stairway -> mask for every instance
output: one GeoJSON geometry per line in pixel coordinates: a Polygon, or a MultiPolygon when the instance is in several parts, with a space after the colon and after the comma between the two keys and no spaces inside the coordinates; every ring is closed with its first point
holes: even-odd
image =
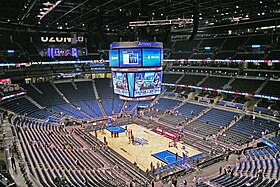
{"type": "Polygon", "coordinates": [[[199,86],[208,79],[209,76],[210,78],[210,75],[207,75],[207,76],[203,78],[200,82],[197,83],[197,86],[199,86]]]}
{"type": "Polygon", "coordinates": [[[135,107],[129,112],[132,113],[137,109],[138,105],[133,106],[135,107]]]}
{"type": "Polygon", "coordinates": [[[53,82],[54,81],[50,81],[51,84],[62,98],[63,98],[64,101],[72,106],[72,107],[76,109],[90,118],[91,118],[93,117],[81,109],[78,109],[73,103],[68,100],[69,99],[65,97],[63,93],[59,90],[53,82]]]}
{"type": "Polygon", "coordinates": [[[187,99],[184,100],[176,106],[175,106],[173,110],[175,111],[182,106],[189,100],[187,99]]]}
{"type": "Polygon", "coordinates": [[[179,83],[183,78],[185,75],[183,73],[182,76],[174,83],[179,83]]]}
{"type": "Polygon", "coordinates": [[[124,110],[125,107],[127,103],[127,101],[124,101],[124,102],[119,114],[121,114],[124,110]]]}
{"type": "Polygon", "coordinates": [[[239,117],[236,121],[233,119],[228,126],[224,128],[217,132],[217,135],[222,135],[222,134],[233,126],[240,120],[245,116],[245,113],[244,113],[240,116],[239,117]]]}
{"type": "Polygon", "coordinates": [[[44,93],[37,87],[32,83],[29,84],[39,93],[42,94],[44,93]]]}
{"type": "Polygon", "coordinates": [[[268,82],[269,82],[270,78],[266,78],[266,79],[263,83],[255,92],[255,94],[259,94],[261,90],[265,87],[268,82]]]}
{"type": "Polygon", "coordinates": [[[74,81],[71,81],[71,83],[75,90],[79,89],[77,87],[77,86],[74,81]]]}
{"type": "Polygon", "coordinates": [[[36,106],[40,109],[41,109],[41,110],[45,108],[42,106],[30,97],[27,95],[25,95],[25,98],[36,106]]]}
{"type": "Polygon", "coordinates": [[[206,113],[212,109],[212,107],[210,107],[203,110],[203,111],[193,118],[189,120],[186,124],[186,125],[194,121],[206,113]]]}
{"type": "Polygon", "coordinates": [[[103,109],[103,105],[102,105],[100,100],[96,100],[99,101],[97,103],[104,117],[108,116],[107,115],[104,108],[103,109]]]}
{"type": "Polygon", "coordinates": [[[157,101],[163,96],[164,96],[165,91],[166,93],[166,88],[165,90],[162,90],[162,92],[149,104],[151,105],[155,103],[157,102],[155,101],[157,101]]]}
{"type": "Polygon", "coordinates": [[[246,106],[248,110],[252,110],[253,112],[253,107],[260,101],[262,100],[258,98],[252,98],[251,100],[245,103],[245,107],[246,106]]]}
{"type": "Polygon", "coordinates": [[[95,80],[92,80],[92,85],[95,97],[96,97],[96,100],[100,99],[99,98],[98,92],[95,84],[95,80]]]}
{"type": "Polygon", "coordinates": [[[231,87],[229,86],[233,83],[232,82],[236,80],[237,76],[234,76],[233,78],[229,80],[229,81],[225,86],[224,84],[223,89],[227,89],[231,87]]]}
{"type": "Polygon", "coordinates": [[[167,62],[166,67],[165,65],[164,71],[166,72],[170,71],[171,67],[173,66],[173,62],[167,62]]]}
{"type": "MultiPolygon", "coordinates": [[[[19,141],[17,141],[17,147],[20,154],[21,159],[17,159],[18,164],[20,164],[25,167],[24,168],[26,173],[27,180],[31,182],[32,186],[35,186],[37,181],[36,180],[33,176],[33,178],[30,177],[30,172],[28,167],[25,161],[25,156],[23,153],[23,152],[28,150],[27,149],[19,144],[19,141]]],[[[4,139],[5,145],[8,145],[12,143],[10,142],[8,142],[12,139],[10,136],[12,130],[11,129],[11,125],[7,122],[4,121],[4,122],[3,126],[6,133],[6,138],[4,139]]],[[[23,173],[21,171],[19,169],[15,176],[13,176],[14,181],[19,184],[23,184],[24,180],[25,182],[26,180],[23,173]]],[[[23,139],[21,133],[19,133],[19,137],[16,137],[22,140],[23,139]]],[[[13,174],[14,172],[11,167],[9,167],[10,173],[13,174]]],[[[8,153],[7,158],[10,153],[8,150],[7,155],[8,153]]],[[[30,163],[31,167],[33,163],[30,163]]]]}
{"type": "Polygon", "coordinates": [[[92,85],[95,97],[97,101],[97,103],[104,117],[108,116],[107,115],[100,100],[100,98],[95,84],[95,80],[92,80],[92,85]]]}
{"type": "Polygon", "coordinates": [[[53,81],[50,81],[51,84],[58,93],[64,100],[65,102],[70,104],[70,102],[64,95],[57,87],[54,83],[53,81]]]}

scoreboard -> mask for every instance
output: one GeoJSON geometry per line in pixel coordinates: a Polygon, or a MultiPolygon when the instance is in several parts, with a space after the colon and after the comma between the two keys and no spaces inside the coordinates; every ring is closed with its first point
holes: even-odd
{"type": "Polygon", "coordinates": [[[162,43],[156,42],[121,42],[117,43],[110,44],[109,59],[109,64],[112,70],[112,78],[114,89],[114,93],[120,95],[122,99],[133,100],[146,100],[154,98],[154,96],[160,94],[161,90],[162,74],[163,51],[163,47],[162,43]]]}

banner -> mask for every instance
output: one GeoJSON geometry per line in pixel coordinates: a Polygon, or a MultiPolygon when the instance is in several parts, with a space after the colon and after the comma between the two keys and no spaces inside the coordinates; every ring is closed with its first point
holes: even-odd
{"type": "Polygon", "coordinates": [[[234,108],[243,109],[244,105],[240,103],[237,103],[225,101],[219,101],[219,103],[217,104],[224,106],[230,107],[234,108]]]}
{"type": "Polygon", "coordinates": [[[211,100],[211,98],[201,97],[199,95],[198,100],[199,101],[204,102],[211,103],[212,98],[211,100]]]}

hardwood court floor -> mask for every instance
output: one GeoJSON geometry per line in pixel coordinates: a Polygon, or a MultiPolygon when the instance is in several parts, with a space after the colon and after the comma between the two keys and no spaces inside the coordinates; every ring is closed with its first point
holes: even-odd
{"type": "MultiPolygon", "coordinates": [[[[148,144],[136,146],[136,145],[129,144],[128,136],[124,133],[120,133],[118,138],[111,138],[111,132],[107,130],[103,130],[105,134],[102,135],[101,131],[98,131],[98,139],[103,142],[104,140],[104,136],[107,138],[108,146],[124,157],[132,163],[136,162],[139,167],[145,171],[148,167],[150,170],[150,164],[152,161],[154,166],[159,161],[161,164],[161,161],[151,155],[159,152],[167,150],[174,153],[178,152],[179,157],[183,155],[181,149],[184,144],[178,143],[178,149],[173,147],[169,148],[168,145],[172,140],[165,137],[136,124],[127,125],[127,128],[132,130],[134,137],[141,138],[147,140],[148,144]]],[[[193,156],[201,153],[201,152],[185,145],[186,149],[188,152],[188,157],[193,156]]],[[[165,165],[165,163],[162,164],[165,165]]]]}

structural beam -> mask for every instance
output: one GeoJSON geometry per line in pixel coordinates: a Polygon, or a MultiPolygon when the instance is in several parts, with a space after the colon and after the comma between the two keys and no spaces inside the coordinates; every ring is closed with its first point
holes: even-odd
{"type": "Polygon", "coordinates": [[[180,25],[191,24],[193,23],[193,19],[172,19],[170,20],[159,20],[143,21],[139,21],[129,22],[129,26],[132,27],[139,27],[152,26],[156,26],[173,25],[180,25]]]}

